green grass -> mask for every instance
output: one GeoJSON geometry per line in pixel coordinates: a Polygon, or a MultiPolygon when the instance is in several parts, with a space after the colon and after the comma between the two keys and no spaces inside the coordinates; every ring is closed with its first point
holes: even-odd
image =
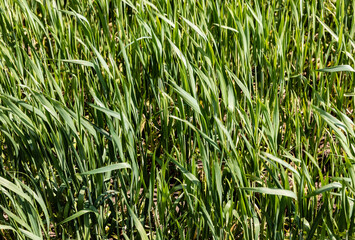
{"type": "Polygon", "coordinates": [[[0,236],[4,239],[283,239],[347,239],[355,236],[355,133],[354,128],[355,86],[354,81],[355,19],[354,15],[355,1],[341,0],[296,1],[290,0],[228,1],[158,0],[0,0],[0,236]]]}

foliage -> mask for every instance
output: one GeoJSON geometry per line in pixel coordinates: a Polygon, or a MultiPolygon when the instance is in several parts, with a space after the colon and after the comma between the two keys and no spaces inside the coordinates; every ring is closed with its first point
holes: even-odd
{"type": "Polygon", "coordinates": [[[185,1],[151,0],[0,0],[0,232],[4,239],[211,239],[319,239],[330,238],[341,239],[353,236],[355,228],[354,202],[355,180],[354,84],[353,79],[355,19],[353,12],[355,1],[341,0],[298,1],[286,0],[185,1]]]}

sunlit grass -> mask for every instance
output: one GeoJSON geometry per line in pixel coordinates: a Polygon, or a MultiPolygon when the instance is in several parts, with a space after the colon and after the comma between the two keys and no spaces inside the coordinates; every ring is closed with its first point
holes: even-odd
{"type": "Polygon", "coordinates": [[[298,239],[345,239],[354,236],[355,153],[354,108],[355,101],[354,68],[355,1],[336,0],[314,1],[241,1],[85,0],[0,0],[0,235],[5,239],[298,239]]]}

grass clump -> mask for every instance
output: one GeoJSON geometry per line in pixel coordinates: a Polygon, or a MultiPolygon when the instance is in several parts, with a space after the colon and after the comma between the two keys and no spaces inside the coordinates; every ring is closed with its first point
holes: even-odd
{"type": "Polygon", "coordinates": [[[254,239],[351,238],[354,234],[355,147],[354,114],[354,65],[355,2],[346,0],[302,1],[237,1],[87,0],[0,0],[0,233],[4,239],[254,239]]]}

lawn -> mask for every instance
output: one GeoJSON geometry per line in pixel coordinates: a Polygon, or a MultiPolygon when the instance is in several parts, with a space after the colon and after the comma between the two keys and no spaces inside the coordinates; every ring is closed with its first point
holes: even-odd
{"type": "Polygon", "coordinates": [[[71,0],[0,0],[0,239],[7,239],[229,239],[350,239],[355,236],[355,141],[354,118],[355,96],[354,70],[355,36],[355,1],[347,0],[71,0]]]}

